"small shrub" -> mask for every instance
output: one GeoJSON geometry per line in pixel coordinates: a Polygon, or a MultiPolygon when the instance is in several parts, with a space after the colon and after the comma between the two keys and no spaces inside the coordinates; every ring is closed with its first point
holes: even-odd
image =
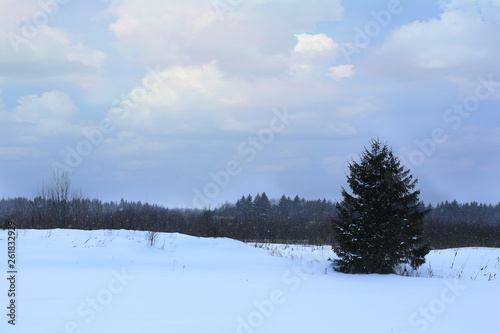
{"type": "Polygon", "coordinates": [[[159,235],[159,232],[153,231],[148,231],[146,235],[146,237],[148,244],[150,247],[154,246],[159,235]]]}

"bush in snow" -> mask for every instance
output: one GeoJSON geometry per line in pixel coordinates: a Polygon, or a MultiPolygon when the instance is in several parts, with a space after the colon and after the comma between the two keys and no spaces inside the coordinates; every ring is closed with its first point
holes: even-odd
{"type": "Polygon", "coordinates": [[[159,232],[153,231],[148,231],[146,234],[146,238],[149,246],[154,246],[159,235],[159,232]]]}

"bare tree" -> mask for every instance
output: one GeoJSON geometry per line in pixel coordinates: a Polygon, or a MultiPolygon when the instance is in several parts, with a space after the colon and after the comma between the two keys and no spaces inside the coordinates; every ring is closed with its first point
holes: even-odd
{"type": "Polygon", "coordinates": [[[76,191],[71,189],[71,182],[67,171],[60,173],[54,173],[53,178],[50,184],[45,184],[45,181],[37,190],[37,195],[35,200],[36,204],[35,208],[37,209],[40,219],[48,220],[57,227],[66,227],[71,224],[70,219],[70,215],[73,202],[78,199],[81,199],[81,190],[76,191]]]}
{"type": "Polygon", "coordinates": [[[146,234],[146,238],[150,247],[154,246],[159,235],[159,232],[153,231],[148,231],[146,234]]]}

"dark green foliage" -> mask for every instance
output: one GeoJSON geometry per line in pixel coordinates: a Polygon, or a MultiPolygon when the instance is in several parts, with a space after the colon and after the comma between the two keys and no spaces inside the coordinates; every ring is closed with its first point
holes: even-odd
{"type": "MultiPolygon", "coordinates": [[[[32,199],[24,198],[0,198],[0,228],[4,227],[5,222],[12,219],[19,228],[30,229],[70,228],[75,229],[127,229],[166,232],[178,232],[191,235],[209,237],[229,237],[245,241],[285,243],[331,244],[333,240],[331,222],[338,214],[335,204],[328,200],[307,200],[298,196],[293,198],[284,195],[278,200],[268,198],[266,193],[244,196],[234,204],[227,202],[216,208],[206,208],[202,210],[193,208],[171,209],[154,204],[135,202],[122,199],[117,202],[103,202],[98,199],[84,198],[79,191],[72,191],[68,177],[63,175],[52,182],[39,187],[39,194],[32,199]]],[[[495,205],[474,202],[463,204],[454,201],[439,204],[435,207],[428,205],[430,212],[425,218],[423,238],[435,249],[472,246],[491,247],[500,247],[500,203],[495,205]]],[[[418,258],[424,259],[426,248],[414,248],[412,253],[416,267],[420,263],[418,258]]]]}
{"type": "Polygon", "coordinates": [[[446,201],[439,204],[434,208],[430,212],[426,217],[424,224],[424,238],[431,244],[433,249],[453,248],[462,247],[500,247],[500,203],[494,206],[490,204],[484,204],[475,202],[460,204],[455,200],[451,202],[446,201]]]}
{"type": "Polygon", "coordinates": [[[360,164],[353,160],[349,165],[350,173],[347,177],[347,181],[352,191],[352,195],[342,188],[343,202],[337,203],[338,217],[334,219],[333,226],[336,241],[333,248],[340,258],[338,269],[343,272],[356,273],[392,273],[396,264],[409,263],[412,267],[416,268],[425,262],[425,257],[430,248],[422,243],[423,220],[427,211],[419,203],[419,190],[414,190],[416,182],[409,171],[404,169],[400,162],[386,145],[377,140],[371,140],[371,150],[366,149],[360,156],[360,164]]]}

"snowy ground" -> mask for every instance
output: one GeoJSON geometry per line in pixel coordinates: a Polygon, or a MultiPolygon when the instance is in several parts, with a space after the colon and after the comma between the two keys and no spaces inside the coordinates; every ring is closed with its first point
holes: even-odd
{"type": "MultiPolygon", "coordinates": [[[[0,332],[48,332],[52,333],[103,332],[211,332],[215,333],[294,332],[495,332],[500,331],[500,318],[497,307],[500,296],[500,249],[469,248],[434,251],[427,256],[428,262],[412,277],[393,275],[347,275],[334,272],[328,259],[335,257],[329,247],[269,244],[247,244],[228,239],[197,238],[178,234],[160,234],[154,247],[148,247],[145,232],[119,231],[21,230],[17,240],[16,326],[8,325],[9,282],[5,277],[0,284],[0,303],[4,313],[0,317],[0,332]]],[[[7,279],[7,233],[0,230],[0,254],[5,253],[2,268],[7,279]]]]}

